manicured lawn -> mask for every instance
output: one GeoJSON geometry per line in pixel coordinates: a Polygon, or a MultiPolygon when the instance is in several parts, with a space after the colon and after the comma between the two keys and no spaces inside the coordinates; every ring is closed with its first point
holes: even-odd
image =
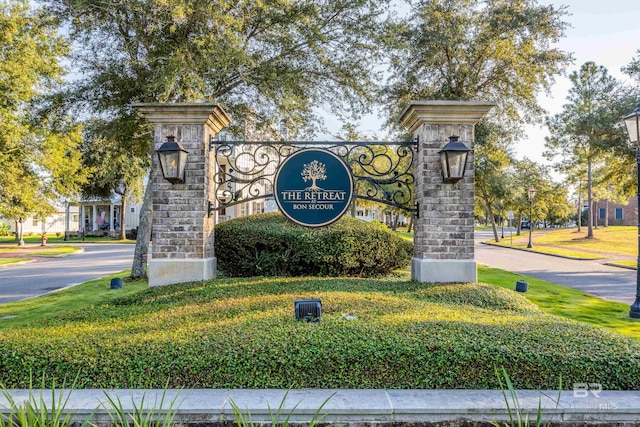
{"type": "Polygon", "coordinates": [[[594,239],[586,239],[585,237],[587,232],[586,227],[582,227],[581,232],[577,234],[577,228],[555,230],[539,235],[535,237],[535,242],[542,244],[550,244],[564,247],[573,250],[589,250],[606,252],[614,254],[636,256],[638,255],[637,227],[631,226],[610,226],[610,227],[594,229],[594,239]]]}
{"type": "MultiPolygon", "coordinates": [[[[58,237],[54,234],[47,234],[47,244],[70,243],[131,243],[135,244],[135,240],[131,240],[127,239],[123,240],[109,237],[85,237],[84,240],[80,237],[69,237],[67,241],[64,241],[64,234],[58,237]]],[[[23,236],[23,239],[26,244],[40,244],[41,240],[40,235],[34,235],[28,236],[23,236]]],[[[14,236],[0,236],[0,245],[8,244],[18,246],[14,236]]]]}
{"type": "Polygon", "coordinates": [[[629,318],[629,305],[600,299],[581,291],[533,278],[481,265],[478,270],[479,280],[508,289],[515,289],[516,280],[524,280],[528,282],[528,292],[521,294],[547,313],[590,324],[628,337],[640,341],[640,320],[629,318]]]}
{"type": "Polygon", "coordinates": [[[82,310],[93,305],[107,302],[113,299],[141,292],[148,287],[146,281],[125,282],[122,289],[116,290],[109,290],[111,278],[117,277],[126,278],[130,272],[123,272],[100,279],[83,283],[77,286],[43,296],[5,304],[0,304],[0,330],[5,328],[25,326],[38,322],[75,310],[82,310]]]}
{"type": "Polygon", "coordinates": [[[0,253],[18,253],[22,256],[28,256],[51,257],[69,254],[83,250],[79,247],[58,245],[42,247],[38,245],[27,245],[20,247],[12,245],[2,244],[0,247],[0,253]]]}
{"type": "MultiPolygon", "coordinates": [[[[640,389],[640,343],[598,328],[547,314],[518,293],[490,285],[474,284],[442,285],[420,284],[398,279],[325,278],[254,278],[230,279],[146,289],[144,283],[124,285],[129,296],[111,299],[121,291],[108,291],[106,280],[49,296],[48,307],[38,307],[37,299],[0,307],[0,317],[14,315],[19,317],[0,321],[5,323],[0,339],[0,381],[8,387],[26,387],[33,372],[59,378],[77,378],[79,387],[163,387],[168,378],[170,387],[256,388],[498,388],[494,368],[502,366],[513,375],[516,388],[555,388],[560,375],[564,384],[588,381],[601,383],[605,389],[640,389]],[[321,298],[323,314],[319,323],[296,322],[292,303],[299,298],[321,298]],[[77,310],[63,313],[62,300],[77,310]],[[74,291],[82,294],[63,296],[74,291]]],[[[545,297],[542,288],[538,297],[542,307],[557,298],[567,307],[582,301],[578,296],[564,297],[562,293],[545,297]]],[[[482,269],[483,280],[491,279],[513,287],[513,277],[496,271],[482,269]]],[[[588,313],[586,305],[598,303],[585,297],[581,311],[588,313]]],[[[540,284],[530,281],[531,299],[540,284]]]]}

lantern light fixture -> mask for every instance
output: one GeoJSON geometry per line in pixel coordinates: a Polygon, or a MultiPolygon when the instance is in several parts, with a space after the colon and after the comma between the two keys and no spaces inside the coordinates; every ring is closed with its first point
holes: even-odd
{"type": "Polygon", "coordinates": [[[446,183],[455,183],[463,178],[466,167],[469,152],[472,151],[462,142],[458,141],[459,136],[453,135],[449,137],[449,141],[441,151],[439,152],[442,170],[443,180],[446,183]]]}
{"type": "Polygon", "coordinates": [[[638,145],[640,145],[640,100],[634,111],[624,118],[625,125],[626,125],[629,137],[631,143],[638,145]]]}
{"type": "MultiPolygon", "coordinates": [[[[638,217],[637,219],[638,239],[638,248],[640,248],[640,101],[634,111],[625,117],[624,122],[627,129],[630,142],[636,146],[636,170],[638,187],[639,191],[636,196],[638,217]]],[[[630,308],[629,315],[632,318],[640,319],[640,268],[638,268],[636,274],[636,294],[635,299],[630,308]]],[[[640,251],[637,260],[637,265],[640,266],[640,251]]]]}
{"type": "Polygon", "coordinates": [[[167,142],[163,143],[161,147],[155,152],[157,152],[161,168],[164,179],[172,183],[181,183],[185,182],[185,169],[188,153],[181,144],[175,141],[175,136],[167,136],[167,142]]]}

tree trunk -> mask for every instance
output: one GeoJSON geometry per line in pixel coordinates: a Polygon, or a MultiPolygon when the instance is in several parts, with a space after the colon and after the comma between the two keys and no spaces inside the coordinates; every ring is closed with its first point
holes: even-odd
{"type": "Polygon", "coordinates": [[[577,226],[577,230],[579,234],[581,231],[581,225],[582,209],[581,190],[581,183],[579,184],[578,201],[578,207],[577,226]]]}
{"type": "Polygon", "coordinates": [[[149,243],[151,239],[153,206],[152,201],[152,180],[150,176],[147,186],[146,186],[142,209],[141,210],[133,261],[130,278],[146,278],[147,256],[149,248],[149,243]]]}
{"type": "Polygon", "coordinates": [[[587,238],[593,238],[593,214],[592,209],[593,205],[592,196],[592,179],[591,160],[589,157],[587,160],[587,179],[588,189],[587,187],[588,195],[587,193],[588,201],[588,227],[587,238]]]}
{"type": "Polygon", "coordinates": [[[412,212],[409,218],[408,228],[407,232],[409,233],[411,232],[413,227],[414,219],[415,214],[413,213],[412,212]]]}
{"type": "Polygon", "coordinates": [[[20,239],[19,234],[19,229],[18,222],[16,219],[15,224],[15,242],[18,243],[20,239]]]}
{"type": "Polygon", "coordinates": [[[394,232],[397,231],[399,220],[399,213],[395,213],[395,220],[393,222],[393,227],[392,229],[394,232]]]}
{"type": "Polygon", "coordinates": [[[521,234],[521,233],[522,214],[518,213],[517,217],[516,218],[516,236],[520,236],[521,234]]]}
{"type": "Polygon", "coordinates": [[[593,204],[593,212],[594,224],[594,228],[597,229],[598,227],[598,212],[597,201],[594,201],[593,204]]]}
{"type": "Polygon", "coordinates": [[[490,219],[494,236],[495,241],[498,242],[500,241],[497,230],[497,226],[496,224],[494,215],[493,215],[491,203],[489,202],[485,199],[486,208],[488,216],[490,219]]]}
{"type": "Polygon", "coordinates": [[[605,214],[604,223],[604,227],[608,227],[608,205],[609,203],[607,198],[605,201],[605,214]]]}

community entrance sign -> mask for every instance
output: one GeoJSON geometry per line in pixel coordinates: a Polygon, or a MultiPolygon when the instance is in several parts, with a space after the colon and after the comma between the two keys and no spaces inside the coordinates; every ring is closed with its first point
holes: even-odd
{"type": "Polygon", "coordinates": [[[274,183],[274,194],[277,205],[285,217],[297,224],[308,227],[320,227],[328,225],[339,219],[349,208],[353,195],[353,178],[349,167],[335,154],[329,151],[320,149],[303,149],[291,155],[285,159],[276,172],[274,183]]]}

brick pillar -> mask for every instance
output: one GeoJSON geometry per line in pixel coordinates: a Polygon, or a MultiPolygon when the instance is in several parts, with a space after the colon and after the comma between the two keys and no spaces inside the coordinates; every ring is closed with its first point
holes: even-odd
{"type": "Polygon", "coordinates": [[[412,101],[402,113],[399,122],[419,138],[418,150],[414,165],[415,187],[415,200],[419,205],[419,218],[415,219],[414,240],[414,256],[412,260],[412,280],[420,282],[477,282],[477,267],[474,258],[474,160],[473,152],[474,126],[495,104],[490,102],[436,101],[412,101]],[[467,162],[464,179],[453,184],[443,182],[439,153],[448,142],[451,135],[457,135],[471,150],[467,162]]]}
{"type": "Polygon", "coordinates": [[[149,286],[158,286],[186,282],[212,279],[216,277],[216,259],[214,255],[214,215],[208,216],[208,200],[214,201],[213,168],[215,164],[213,151],[209,150],[209,136],[217,134],[230,123],[229,116],[215,103],[199,103],[197,104],[133,104],[138,110],[154,127],[154,148],[150,180],[153,196],[152,243],[151,257],[149,264],[149,286]],[[181,143],[188,152],[185,174],[185,183],[173,184],[163,179],[156,151],[171,135],[175,136],[177,142],[181,143]]]}

